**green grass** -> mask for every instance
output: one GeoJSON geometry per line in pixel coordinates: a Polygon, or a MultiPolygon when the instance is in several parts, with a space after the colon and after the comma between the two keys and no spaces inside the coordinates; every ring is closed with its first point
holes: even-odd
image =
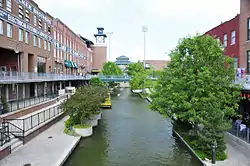
{"type": "Polygon", "coordinates": [[[72,136],[78,136],[72,128],[65,128],[64,131],[65,134],[72,136]]]}
{"type": "Polygon", "coordinates": [[[78,123],[78,125],[74,125],[74,128],[79,129],[83,129],[90,128],[92,126],[89,124],[79,125],[78,123]]]}

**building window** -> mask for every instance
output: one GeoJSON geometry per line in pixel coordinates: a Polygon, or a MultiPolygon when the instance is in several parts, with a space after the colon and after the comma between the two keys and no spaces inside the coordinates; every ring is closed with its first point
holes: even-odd
{"type": "Polygon", "coordinates": [[[29,41],[29,32],[26,31],[25,34],[25,43],[27,43],[28,45],[29,41]]]}
{"type": "Polygon", "coordinates": [[[54,57],[56,57],[56,52],[57,54],[55,47],[54,49],[54,57]]]}
{"type": "Polygon", "coordinates": [[[39,21],[38,25],[41,30],[42,28],[42,21],[39,17],[38,23],[39,21]]]}
{"type": "Polygon", "coordinates": [[[227,47],[227,34],[224,34],[224,38],[223,43],[224,41],[224,47],[227,47]]]}
{"type": "Polygon", "coordinates": [[[0,7],[3,7],[3,0],[0,0],[0,7]]]}
{"type": "Polygon", "coordinates": [[[246,39],[250,40],[250,18],[248,18],[248,38],[246,39]]]}
{"type": "Polygon", "coordinates": [[[46,51],[47,47],[47,42],[48,41],[44,40],[44,48],[46,51]]]}
{"type": "Polygon", "coordinates": [[[33,38],[33,44],[36,48],[37,44],[37,36],[34,35],[33,38]]]}
{"type": "Polygon", "coordinates": [[[51,34],[51,28],[48,24],[48,33],[51,34]]]}
{"type": "Polygon", "coordinates": [[[11,12],[12,10],[12,0],[6,0],[6,7],[7,11],[11,12]]]}
{"type": "Polygon", "coordinates": [[[56,31],[54,31],[54,40],[56,40],[56,31]]]}
{"type": "Polygon", "coordinates": [[[48,24],[44,23],[44,31],[47,32],[47,25],[48,24]]]}
{"type": "Polygon", "coordinates": [[[52,50],[51,49],[51,44],[52,43],[48,42],[48,51],[52,50]]]}
{"type": "Polygon", "coordinates": [[[13,38],[12,37],[12,25],[8,23],[7,24],[7,37],[13,38]]]}
{"type": "Polygon", "coordinates": [[[23,19],[24,13],[23,12],[23,8],[20,4],[19,6],[19,15],[18,16],[23,19]]]}
{"type": "Polygon", "coordinates": [[[34,14],[34,18],[33,16],[34,20],[34,26],[37,26],[37,18],[34,14]]]}
{"type": "Polygon", "coordinates": [[[29,11],[27,10],[25,10],[25,20],[28,22],[30,22],[29,11]]]}
{"type": "Polygon", "coordinates": [[[3,34],[3,22],[4,21],[0,20],[0,34],[3,34]]]}
{"type": "Polygon", "coordinates": [[[22,29],[19,29],[19,41],[23,41],[23,38],[24,34],[22,29]]]}
{"type": "Polygon", "coordinates": [[[41,38],[38,37],[38,47],[41,48],[41,38]]]}
{"type": "Polygon", "coordinates": [[[248,51],[247,52],[247,73],[250,73],[250,50],[248,51]]]}
{"type": "Polygon", "coordinates": [[[236,31],[234,29],[231,33],[231,45],[234,45],[236,42],[236,31]]]}

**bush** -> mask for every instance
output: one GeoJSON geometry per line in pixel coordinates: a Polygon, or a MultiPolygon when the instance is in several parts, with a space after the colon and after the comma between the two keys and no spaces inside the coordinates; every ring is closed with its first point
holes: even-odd
{"type": "Polygon", "coordinates": [[[74,128],[80,129],[89,128],[92,126],[89,124],[85,124],[83,125],[74,125],[74,128]]]}
{"type": "Polygon", "coordinates": [[[65,127],[67,128],[71,128],[74,124],[74,122],[72,118],[70,118],[66,121],[65,122],[65,127]]]}

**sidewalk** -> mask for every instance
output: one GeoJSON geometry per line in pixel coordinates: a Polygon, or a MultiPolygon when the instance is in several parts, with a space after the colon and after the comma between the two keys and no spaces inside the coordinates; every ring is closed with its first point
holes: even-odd
{"type": "Polygon", "coordinates": [[[67,121],[67,116],[60,121],[39,135],[26,144],[16,151],[0,161],[0,165],[3,166],[22,166],[26,164],[31,164],[31,166],[59,166],[63,163],[74,148],[78,143],[80,141],[80,137],[75,137],[64,134],[64,127],[65,129],[64,123],[66,119],[67,121]]]}
{"type": "MultiPolygon", "coordinates": [[[[228,155],[228,159],[224,161],[217,161],[216,164],[212,164],[207,162],[206,163],[207,166],[250,166],[250,155],[246,153],[241,149],[236,145],[238,144],[234,144],[231,142],[227,141],[227,149],[226,151],[228,155]]],[[[250,145],[250,144],[248,145],[249,147],[250,145]]]]}

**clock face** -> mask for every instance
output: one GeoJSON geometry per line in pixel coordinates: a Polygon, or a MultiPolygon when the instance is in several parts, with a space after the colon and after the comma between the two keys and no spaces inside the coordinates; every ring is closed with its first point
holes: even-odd
{"type": "Polygon", "coordinates": [[[98,43],[103,43],[103,37],[102,36],[98,36],[97,39],[98,43]]]}

